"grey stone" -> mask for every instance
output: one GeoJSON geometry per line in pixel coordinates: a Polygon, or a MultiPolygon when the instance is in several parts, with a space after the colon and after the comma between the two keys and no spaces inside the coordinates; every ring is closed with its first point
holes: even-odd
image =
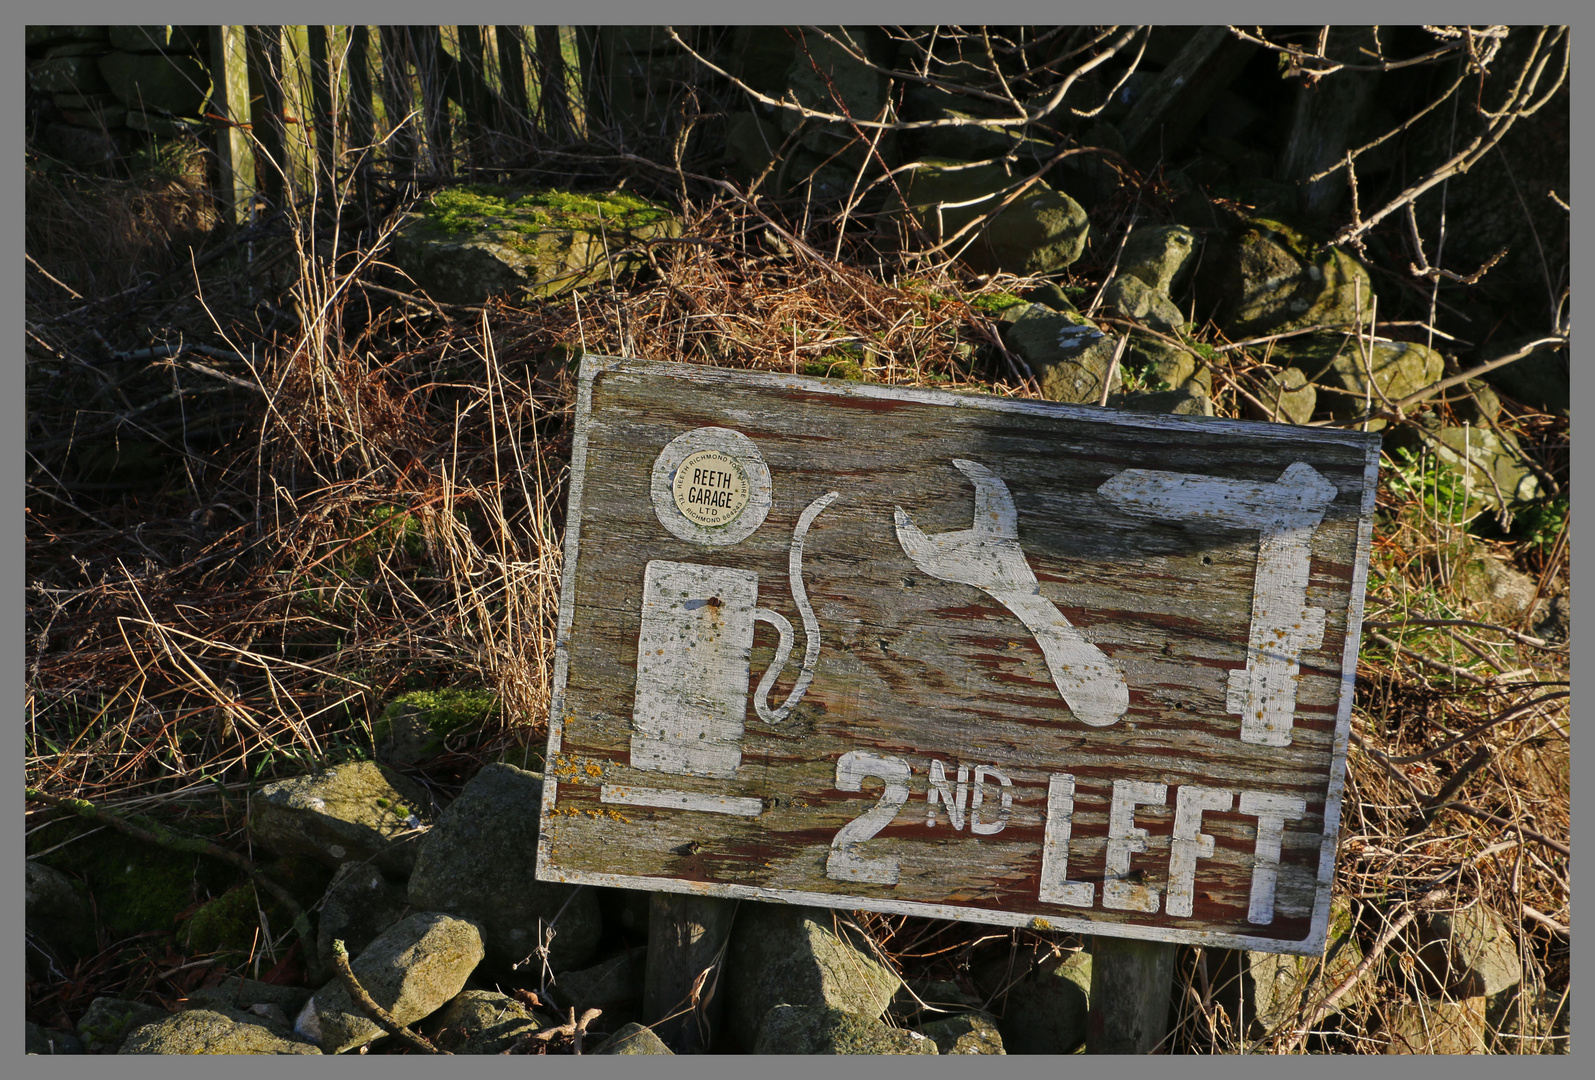
{"type": "Polygon", "coordinates": [[[1272,415],[1264,414],[1249,403],[1247,407],[1255,419],[1266,419],[1298,425],[1305,425],[1310,421],[1316,408],[1317,392],[1300,368],[1288,367],[1268,375],[1261,391],[1255,395],[1268,407],[1272,415]]]}
{"type": "Polygon", "coordinates": [[[1170,334],[1180,329],[1185,321],[1185,317],[1167,294],[1148,285],[1133,275],[1121,274],[1110,281],[1103,293],[1103,301],[1118,309],[1121,315],[1137,320],[1158,331],[1170,334]]]}
{"type": "MultiPolygon", "coordinates": [[[[1064,269],[1076,261],[1084,251],[1091,225],[1084,209],[1074,200],[1039,181],[990,221],[965,248],[959,258],[979,273],[1004,271],[1021,275],[1043,274],[1064,269]]],[[[1001,199],[996,193],[1015,182],[999,164],[956,169],[965,163],[949,159],[927,158],[925,166],[908,175],[902,186],[908,210],[932,243],[939,243],[992,210],[1001,199]],[[947,205],[938,214],[937,205],[947,205]]],[[[920,239],[911,232],[906,242],[909,247],[921,247],[920,239]]],[[[894,195],[888,208],[900,212],[904,209],[894,195]]]]}
{"type": "Polygon", "coordinates": [[[118,1052],[122,1054],[201,1055],[314,1055],[322,1052],[312,1043],[294,1037],[286,1030],[260,1016],[242,1011],[217,1007],[188,1010],[140,1027],[129,1035],[118,1052]]]}
{"type": "Polygon", "coordinates": [[[197,53],[207,51],[207,29],[202,26],[114,25],[109,28],[109,40],[113,48],[130,53],[197,53]]]}
{"type": "Polygon", "coordinates": [[[1514,434],[1504,430],[1466,426],[1447,425],[1430,429],[1429,447],[1441,461],[1465,472],[1467,489],[1473,498],[1491,507],[1519,507],[1537,500],[1542,494],[1541,486],[1514,434]]]}
{"type": "Polygon", "coordinates": [[[732,114],[727,121],[726,140],[726,153],[728,160],[738,165],[742,178],[750,180],[762,175],[775,161],[777,151],[783,144],[783,135],[776,125],[750,111],[740,111],[732,114]]]}
{"type": "Polygon", "coordinates": [[[935,1042],[940,1055],[994,1055],[1006,1053],[1000,1031],[991,1016],[981,1013],[969,1013],[928,1022],[920,1025],[920,1031],[935,1042]]]}
{"type": "MultiPolygon", "coordinates": [[[[1475,550],[1455,573],[1454,586],[1458,594],[1479,607],[1479,614],[1486,621],[1513,627],[1530,616],[1539,589],[1536,579],[1518,570],[1510,564],[1483,550],[1475,550]]],[[[1470,926],[1474,917],[1470,913],[1464,926],[1470,926]]]]}
{"type": "Polygon", "coordinates": [[[73,879],[64,872],[36,860],[26,861],[25,882],[25,919],[28,934],[40,936],[57,948],[73,954],[79,954],[92,949],[95,943],[93,923],[86,905],[75,889],[73,879]]]}
{"type": "Polygon", "coordinates": [[[317,953],[325,970],[313,973],[320,982],[332,975],[331,960],[334,940],[342,940],[350,955],[358,955],[383,932],[410,913],[405,889],[390,882],[371,864],[348,861],[337,871],[324,896],[317,925],[317,953]]]}
{"type": "Polygon", "coordinates": [[[80,1055],[85,1052],[81,1040],[74,1034],[53,1029],[46,1029],[28,1020],[25,1027],[25,1053],[31,1055],[51,1056],[80,1055]]]}
{"type": "Polygon", "coordinates": [[[113,103],[109,105],[86,109],[62,108],[61,115],[66,122],[81,127],[92,129],[111,129],[126,125],[127,109],[119,103],[113,103]]]}
{"type": "MultiPolygon", "coordinates": [[[[1056,401],[1094,404],[1101,400],[1104,379],[1108,377],[1118,340],[1078,317],[1042,310],[1043,314],[1026,314],[1010,326],[1005,336],[1008,347],[1024,359],[1039,380],[1045,398],[1056,401]]],[[[1114,370],[1110,389],[1117,390],[1122,382],[1118,371],[1114,370]]],[[[1040,306],[1035,304],[1029,311],[1036,312],[1040,306]]]]}
{"type": "Polygon", "coordinates": [[[413,814],[421,823],[430,818],[430,796],[420,785],[374,762],[353,762],[320,773],[268,783],[250,798],[250,827],[255,839],[279,855],[304,855],[336,868],[351,860],[369,861],[396,877],[407,877],[416,862],[418,830],[409,823],[413,814]]]}
{"type": "Polygon", "coordinates": [[[424,839],[409,885],[409,901],[416,908],[451,912],[480,922],[490,962],[505,969],[529,959],[536,965],[539,923],[553,924],[555,934],[550,945],[549,962],[554,970],[574,968],[590,957],[601,930],[601,914],[593,890],[537,880],[534,874],[542,787],[541,776],[499,762],[482,768],[444,812],[424,839]]]}
{"type": "Polygon", "coordinates": [[[839,1007],[873,1020],[881,1015],[902,983],[898,975],[872,952],[859,931],[846,927],[832,910],[768,904],[743,904],[737,913],[728,948],[726,983],[726,1021],[729,1031],[745,1047],[756,1043],[766,1014],[776,1005],[839,1007]]]}
{"type": "MultiPolygon", "coordinates": [[[[1320,332],[1276,343],[1273,360],[1301,370],[1308,380],[1318,385],[1316,405],[1340,420],[1356,416],[1371,406],[1375,410],[1432,385],[1442,377],[1445,363],[1439,353],[1421,344],[1404,342],[1376,342],[1366,345],[1367,356],[1354,335],[1336,332],[1320,332]]],[[[1369,430],[1383,430],[1386,421],[1376,420],[1370,423],[1369,430]]]]}
{"type": "Polygon", "coordinates": [[[557,974],[550,990],[567,1007],[577,1007],[578,1013],[588,1008],[598,1008],[609,1014],[624,1003],[642,999],[646,947],[640,947],[625,951],[589,967],[557,974]]]}
{"type": "MultiPolygon", "coordinates": [[[[841,46],[813,33],[806,34],[787,68],[782,97],[790,95],[807,107],[829,113],[840,112],[863,120],[881,117],[891,85],[886,75],[859,62],[841,46]]],[[[875,156],[851,124],[804,119],[797,111],[779,109],[775,120],[785,134],[797,133],[803,148],[825,163],[815,183],[815,197],[828,200],[840,196],[856,179],[861,164],[875,165],[875,156]]],[[[831,32],[844,40],[852,36],[854,45],[868,56],[878,32],[860,28],[837,28],[831,32]]],[[[880,140],[875,152],[888,159],[895,157],[895,135],[889,133],[880,140]]],[[[791,170],[787,182],[799,181],[807,170],[791,170]]]]}
{"type": "Polygon", "coordinates": [[[96,997],[78,1022],[77,1033],[82,1042],[84,1052],[92,1054],[115,1053],[130,1033],[143,1025],[161,1020],[171,1015],[159,1006],[110,997],[96,997]]]}
{"type": "Polygon", "coordinates": [[[423,1031],[439,1049],[455,1054],[500,1054],[536,1031],[555,1025],[547,1018],[528,1009],[517,1000],[499,992],[479,989],[464,989],[426,1021],[423,1031]]]}
{"type": "Polygon", "coordinates": [[[66,93],[87,95],[105,92],[108,86],[99,69],[97,56],[76,55],[52,57],[33,62],[27,66],[28,82],[34,90],[43,93],[66,93]]]}
{"type": "Polygon", "coordinates": [[[1140,412],[1195,416],[1213,416],[1212,400],[1200,386],[1192,384],[1174,390],[1146,391],[1129,394],[1110,394],[1107,405],[1111,408],[1140,412]]]}
{"type": "Polygon", "coordinates": [[[247,1011],[258,1006],[266,1006],[278,1008],[286,1015],[297,1013],[311,996],[311,991],[303,987],[280,985],[229,975],[218,986],[196,989],[190,993],[188,999],[191,1006],[195,1004],[214,1005],[247,1011]]]}
{"type": "MultiPolygon", "coordinates": [[[[1237,1023],[1243,1017],[1249,1038],[1260,1038],[1322,1002],[1334,989],[1344,982],[1364,959],[1355,937],[1349,906],[1338,898],[1332,905],[1325,951],[1322,958],[1242,950],[1221,955],[1211,980],[1218,988],[1217,999],[1237,1023]]],[[[1337,1003],[1336,1013],[1371,1002],[1375,993],[1369,980],[1356,983],[1350,992],[1337,1003]]]]}
{"type": "Polygon", "coordinates": [[[1568,642],[1570,631],[1570,593],[1565,591],[1551,598],[1549,603],[1540,606],[1537,610],[1537,617],[1533,627],[1534,634],[1549,641],[1556,642],[1568,642]]]}
{"type": "Polygon", "coordinates": [[[1340,249],[1318,247],[1305,234],[1280,221],[1260,217],[1246,222],[1218,254],[1207,285],[1219,298],[1218,322],[1233,338],[1252,337],[1313,325],[1352,325],[1360,315],[1365,322],[1372,311],[1372,287],[1366,268],[1340,249]]]}
{"type": "MultiPolygon", "coordinates": [[[[1298,202],[1298,191],[1295,184],[1277,180],[1265,175],[1242,175],[1235,184],[1233,192],[1235,200],[1252,208],[1254,213],[1267,216],[1274,215],[1287,215],[1295,212],[1298,202]]],[[[1267,155],[1252,160],[1268,161],[1267,155]]]]}
{"type": "Polygon", "coordinates": [[[985,966],[977,976],[981,987],[994,994],[993,1007],[1001,1009],[998,1025],[1007,1054],[1072,1054],[1086,1039],[1092,959],[1088,952],[1081,950],[1049,956],[1028,971],[1023,963],[1010,972],[1006,958],[985,966]]]}
{"type": "Polygon", "coordinates": [[[1192,263],[1198,246],[1196,234],[1188,227],[1176,224],[1138,229],[1132,231],[1119,258],[1118,274],[1133,276],[1154,290],[1171,295],[1176,281],[1192,263]]]}
{"type": "Polygon", "coordinates": [[[108,93],[81,94],[61,92],[52,95],[52,102],[61,110],[76,110],[95,111],[107,109],[113,106],[125,113],[125,109],[115,97],[108,93]]]}
{"type": "Polygon", "coordinates": [[[1384,1030],[1388,1042],[1386,1054],[1456,1055],[1489,1053],[1485,1038],[1485,1001],[1481,996],[1461,1001],[1430,1001],[1404,1002],[1393,1008],[1384,1030]]]}
{"type": "Polygon", "coordinates": [[[51,122],[44,127],[44,143],[48,150],[65,161],[81,167],[93,167],[107,164],[119,158],[126,151],[126,142],[121,133],[81,127],[65,123],[51,122]]]}
{"type": "MultiPolygon", "coordinates": [[[[481,931],[475,923],[440,913],[426,911],[400,921],[374,941],[349,964],[362,988],[401,1024],[409,1025],[427,1016],[458,994],[483,957],[481,931]]],[[[372,1042],[386,1033],[360,1010],[340,980],[324,985],[306,1004],[295,1020],[294,1032],[318,1044],[325,1053],[340,1053],[372,1042]]]]}
{"type": "Polygon", "coordinates": [[[1449,406],[1454,417],[1475,427],[1490,426],[1501,416],[1501,403],[1498,393],[1483,379],[1470,379],[1461,386],[1451,388],[1440,396],[1449,406]]]}
{"type": "Polygon", "coordinates": [[[1060,285],[1055,282],[1046,281],[1024,294],[1024,299],[1033,304],[1040,304],[1056,312],[1078,313],[1074,302],[1060,285]]]}
{"type": "Polygon", "coordinates": [[[755,1054],[901,1055],[910,1054],[939,1054],[936,1042],[922,1033],[891,1027],[882,1022],[842,1009],[823,1006],[798,1006],[779,1004],[770,1009],[762,1022],[753,1050],[755,1054]]]}
{"type": "Polygon", "coordinates": [[[106,86],[130,109],[154,110],[181,116],[196,115],[209,90],[209,75],[203,63],[192,57],[180,55],[144,55],[112,51],[98,60],[99,70],[106,86]]]}
{"type": "Polygon", "coordinates": [[[42,24],[30,24],[26,27],[25,42],[28,49],[63,42],[103,42],[107,40],[108,30],[105,25],[77,26],[42,24]]]}
{"type": "Polygon", "coordinates": [[[1447,994],[1457,997],[1492,997],[1517,986],[1522,980],[1523,970],[1515,937],[1499,916],[1481,904],[1456,913],[1442,912],[1428,917],[1423,930],[1424,943],[1418,958],[1422,969],[1431,975],[1447,994]]]}
{"type": "Polygon", "coordinates": [[[652,1029],[634,1022],[625,1025],[589,1053],[596,1055],[673,1055],[672,1051],[652,1029]]]}

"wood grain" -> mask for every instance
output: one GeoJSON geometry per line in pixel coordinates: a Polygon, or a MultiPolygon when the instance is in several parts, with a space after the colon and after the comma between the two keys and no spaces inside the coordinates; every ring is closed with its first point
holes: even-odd
{"type": "MultiPolygon", "coordinates": [[[[1311,953],[1325,932],[1379,442],[1365,434],[1211,419],[1115,413],[1111,410],[588,356],[583,362],[538,875],[545,879],[899,911],[1012,925],[1035,924],[1102,934],[1311,953]],[[738,705],[723,723],[742,726],[734,776],[675,775],[631,765],[644,580],[650,561],[701,565],[757,574],[756,601],[794,626],[791,656],[768,696],[776,704],[792,691],[806,646],[788,575],[793,535],[804,509],[832,490],[839,496],[813,519],[803,543],[801,574],[821,637],[812,683],[790,716],[772,726],[738,705]],[[1170,518],[1127,510],[1098,489],[1129,469],[1270,485],[1301,463],[1335,488],[1310,538],[1304,602],[1324,611],[1321,641],[1300,648],[1287,746],[1241,741],[1241,718],[1226,707],[1233,672],[1248,667],[1261,533],[1211,515],[1170,518]],[[1041,597],[1124,676],[1128,711],[1103,727],[1084,724],[1071,711],[1028,624],[990,591],[925,573],[899,543],[897,508],[929,537],[971,529],[977,491],[953,460],[977,461],[1003,480],[1017,514],[1017,541],[1041,597]],[[662,526],[649,495],[654,461],[673,439],[701,427],[728,427],[752,440],[774,480],[766,521],[743,541],[715,547],[678,538],[662,526]],[[1192,786],[1301,800],[1303,816],[1284,825],[1270,923],[1250,923],[1258,818],[1236,810],[1205,810],[1198,819],[1213,851],[1196,859],[1190,916],[1164,911],[1179,790],[1192,786]],[[839,879],[826,873],[836,833],[877,804],[887,784],[866,774],[855,792],[838,789],[838,764],[849,751],[906,762],[908,798],[854,854],[897,863],[895,884],[839,879]],[[1147,833],[1128,875],[1161,897],[1156,912],[1104,908],[1109,813],[1116,782],[1164,785],[1166,804],[1137,806],[1132,823],[1147,833]],[[1038,899],[1050,782],[1060,773],[1074,777],[1067,878],[1095,883],[1090,909],[1038,899]],[[945,805],[927,822],[930,771],[938,760],[953,791],[959,767],[987,766],[979,831],[953,828],[945,805]],[[605,784],[760,802],[762,814],[714,813],[602,801],[605,784]]],[[[748,701],[779,645],[772,622],[752,622],[748,701]]],[[[734,647],[720,643],[705,685],[743,681],[734,647]]],[[[734,605],[689,616],[724,618],[728,639],[745,633],[734,605]]]]}

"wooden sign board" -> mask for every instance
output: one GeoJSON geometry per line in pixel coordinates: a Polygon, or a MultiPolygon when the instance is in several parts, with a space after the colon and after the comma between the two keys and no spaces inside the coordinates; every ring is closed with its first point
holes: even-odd
{"type": "Polygon", "coordinates": [[[590,356],[581,370],[538,871],[539,879],[811,904],[1281,952],[1318,952],[1326,931],[1377,470],[1378,438],[1362,433],[1163,415],[590,356]]]}

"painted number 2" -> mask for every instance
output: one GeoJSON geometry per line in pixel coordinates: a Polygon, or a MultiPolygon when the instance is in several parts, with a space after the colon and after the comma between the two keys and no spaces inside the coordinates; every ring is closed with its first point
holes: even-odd
{"type": "Polygon", "coordinates": [[[859,846],[892,822],[909,797],[910,766],[905,761],[864,751],[848,751],[837,761],[835,786],[842,791],[860,791],[865,777],[875,777],[885,783],[885,788],[875,806],[842,827],[833,838],[826,866],[826,876],[841,881],[885,885],[897,885],[901,866],[896,858],[866,858],[858,853],[859,846]]]}

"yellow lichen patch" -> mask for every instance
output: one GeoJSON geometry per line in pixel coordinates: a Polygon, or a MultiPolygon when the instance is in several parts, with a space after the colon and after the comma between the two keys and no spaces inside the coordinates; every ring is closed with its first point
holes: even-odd
{"type": "Polygon", "coordinates": [[[1032,918],[1031,927],[1034,929],[1045,931],[1052,929],[1052,925],[1048,919],[1038,916],[1032,918]]]}

